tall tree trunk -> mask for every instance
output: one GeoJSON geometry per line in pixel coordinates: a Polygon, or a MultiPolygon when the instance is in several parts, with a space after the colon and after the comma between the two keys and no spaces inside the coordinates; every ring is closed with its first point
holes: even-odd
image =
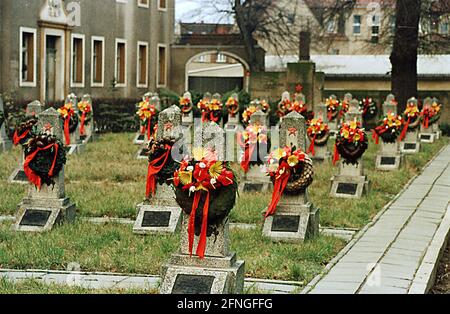
{"type": "Polygon", "coordinates": [[[259,71],[259,65],[257,61],[255,45],[255,40],[254,40],[252,31],[248,29],[246,21],[247,21],[246,17],[244,16],[246,13],[242,6],[240,0],[235,0],[235,5],[234,7],[236,22],[240,30],[240,32],[245,48],[247,54],[250,71],[251,72],[259,71]]]}
{"type": "Polygon", "coordinates": [[[399,104],[399,114],[405,110],[407,100],[411,97],[417,97],[418,93],[417,82],[418,84],[417,66],[419,39],[418,41],[419,24],[421,13],[421,0],[397,0],[396,7],[396,30],[394,39],[393,50],[390,58],[392,66],[392,78],[391,76],[392,91],[396,97],[399,104]]]}

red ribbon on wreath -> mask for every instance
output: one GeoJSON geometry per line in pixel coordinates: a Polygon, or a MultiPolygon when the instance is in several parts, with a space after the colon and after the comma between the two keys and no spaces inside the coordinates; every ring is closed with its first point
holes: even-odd
{"type": "Polygon", "coordinates": [[[333,164],[333,166],[335,166],[338,160],[339,161],[340,159],[340,155],[337,148],[337,146],[335,143],[334,149],[333,164]]]}
{"type": "Polygon", "coordinates": [[[307,154],[311,153],[313,157],[314,155],[315,157],[315,143],[317,136],[317,134],[314,134],[313,139],[312,138],[311,143],[309,149],[308,147],[307,154]]]}
{"type": "Polygon", "coordinates": [[[156,189],[156,174],[158,174],[163,168],[167,162],[170,154],[171,152],[171,147],[168,145],[165,146],[166,151],[163,155],[156,159],[151,161],[149,164],[148,169],[146,188],[146,197],[149,199],[151,195],[155,195],[156,189]]]}
{"type": "Polygon", "coordinates": [[[82,112],[81,119],[80,129],[80,133],[81,135],[85,135],[85,124],[86,116],[86,112],[82,112]]]}
{"type": "Polygon", "coordinates": [[[48,173],[48,176],[51,177],[54,175],[54,169],[56,164],[56,160],[58,153],[58,145],[54,143],[42,148],[37,148],[37,150],[26,157],[24,164],[24,171],[30,182],[34,184],[40,191],[42,183],[41,177],[36,174],[29,166],[29,165],[40,151],[43,151],[48,150],[54,147],[55,148],[55,152],[53,162],[51,167],[48,173]]]}
{"type": "Polygon", "coordinates": [[[214,114],[214,112],[213,110],[210,114],[210,121],[212,121],[216,123],[219,121],[220,117],[216,117],[214,114]]]}
{"type": "Polygon", "coordinates": [[[13,138],[13,142],[16,147],[20,142],[22,140],[30,133],[30,130],[27,130],[20,135],[18,135],[18,131],[16,130],[14,133],[13,138]]]}
{"type": "Polygon", "coordinates": [[[206,111],[202,112],[202,122],[208,122],[208,113],[209,112],[206,111]]]}
{"type": "MultiPolygon", "coordinates": [[[[206,196],[206,197],[203,209],[202,222],[201,232],[196,252],[200,259],[204,259],[205,255],[207,239],[207,233],[208,219],[210,199],[210,194],[208,190],[206,196]]],[[[194,198],[192,206],[192,210],[190,215],[188,228],[189,250],[190,256],[192,257],[194,243],[195,237],[195,220],[196,214],[201,197],[201,191],[195,191],[194,198]]]]}
{"type": "Polygon", "coordinates": [[[275,179],[274,188],[271,201],[264,218],[268,218],[270,216],[275,214],[276,210],[277,207],[282,195],[289,181],[290,176],[290,172],[287,169],[287,165],[285,165],[285,167],[286,171],[278,177],[275,179]]]}
{"type": "Polygon", "coordinates": [[[67,116],[64,121],[64,134],[65,138],[66,146],[69,146],[71,144],[70,139],[70,115],[67,115],[67,116]]]}
{"type": "Polygon", "coordinates": [[[408,130],[410,123],[411,117],[408,117],[408,119],[400,135],[399,140],[400,142],[403,141],[403,140],[406,136],[406,134],[408,130]]]}

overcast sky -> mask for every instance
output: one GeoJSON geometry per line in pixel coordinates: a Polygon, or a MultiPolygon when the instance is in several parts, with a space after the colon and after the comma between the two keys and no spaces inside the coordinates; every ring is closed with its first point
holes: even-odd
{"type": "Polygon", "coordinates": [[[175,9],[176,21],[191,22],[198,22],[202,21],[210,23],[219,23],[217,22],[226,23],[231,23],[232,21],[228,18],[221,17],[221,16],[216,14],[212,14],[212,7],[206,8],[201,6],[202,2],[199,0],[175,0],[175,9]]]}

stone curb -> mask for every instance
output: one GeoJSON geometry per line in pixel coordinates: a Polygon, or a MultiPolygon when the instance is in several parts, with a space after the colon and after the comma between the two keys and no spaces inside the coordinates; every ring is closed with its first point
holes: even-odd
{"type": "Polygon", "coordinates": [[[447,211],[427,250],[427,251],[416,273],[410,288],[407,294],[427,294],[435,284],[437,270],[450,236],[450,206],[448,206],[447,211]]]}
{"type": "Polygon", "coordinates": [[[355,236],[325,267],[321,274],[317,275],[312,281],[307,284],[300,294],[306,294],[313,290],[314,288],[321,279],[326,276],[329,271],[345,256],[358,241],[368,230],[370,228],[377,223],[379,219],[383,216],[392,204],[409,188],[413,181],[423,174],[423,170],[429,166],[449,145],[448,145],[441,148],[441,149],[429,162],[425,164],[421,171],[408,181],[406,185],[402,189],[393,199],[384,206],[378,214],[374,217],[372,221],[367,224],[364,228],[359,231],[355,236]]]}

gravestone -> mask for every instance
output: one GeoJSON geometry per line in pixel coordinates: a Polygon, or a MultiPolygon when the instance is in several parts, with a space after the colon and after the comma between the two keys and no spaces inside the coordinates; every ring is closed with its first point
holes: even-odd
{"type": "MultiPolygon", "coordinates": [[[[442,130],[440,128],[440,122],[438,121],[432,125],[432,129],[435,134],[435,139],[438,140],[441,138],[442,134],[442,130]]],[[[438,99],[434,97],[433,99],[433,103],[438,104],[439,104],[439,100],[438,99]]]]}
{"type": "MultiPolygon", "coordinates": [[[[146,132],[145,131],[143,135],[139,130],[136,135],[133,141],[133,144],[141,146],[147,142],[145,141],[148,141],[146,132]]],[[[150,103],[151,99],[156,96],[157,97],[158,97],[158,94],[157,93],[147,92],[142,97],[142,102],[146,102],[150,103]]],[[[157,105],[159,106],[155,108],[159,111],[160,109],[160,103],[157,98],[154,102],[157,105]]]]}
{"type": "MultiPolygon", "coordinates": [[[[228,121],[225,127],[226,130],[233,130],[234,128],[235,132],[237,127],[240,123],[239,118],[239,110],[238,113],[234,114],[234,115],[228,112],[228,121]]],[[[239,98],[238,94],[234,93],[230,97],[234,99],[238,102],[236,103],[239,103],[239,98]]]]}
{"type": "MultiPolygon", "coordinates": [[[[331,121],[327,118],[328,122],[328,125],[330,129],[330,132],[333,137],[337,134],[339,130],[339,126],[341,122],[341,118],[339,113],[338,115],[335,119],[331,121]]],[[[336,95],[331,95],[330,94],[329,99],[336,101],[338,101],[338,99],[336,95]]],[[[328,116],[328,112],[327,110],[327,114],[328,116]]]]}
{"type": "MultiPolygon", "coordinates": [[[[94,114],[94,110],[92,102],[92,98],[89,94],[85,94],[82,98],[82,102],[86,102],[90,105],[91,109],[91,117],[90,121],[86,122],[85,125],[84,130],[84,134],[80,134],[80,138],[81,138],[83,144],[85,144],[89,142],[94,140],[95,132],[94,114]]],[[[80,118],[81,116],[81,111],[80,113],[80,118]]],[[[81,119],[80,122],[81,124],[81,119]]]]}
{"type": "MultiPolygon", "coordinates": [[[[286,91],[282,93],[281,100],[280,104],[284,102],[288,102],[289,104],[291,101],[291,96],[289,92],[287,91],[286,91]]],[[[280,125],[282,120],[283,120],[283,116],[281,116],[280,119],[279,123],[276,125],[278,126],[280,125]]]]}
{"type": "MultiPolygon", "coordinates": [[[[266,172],[266,165],[264,164],[262,165],[250,165],[249,170],[246,174],[245,172],[241,185],[240,183],[240,192],[267,192],[271,187],[271,182],[269,177],[266,172]]],[[[267,127],[266,121],[267,122],[266,116],[260,109],[251,116],[250,123],[251,126],[255,126],[257,125],[267,127]]],[[[261,151],[257,152],[251,157],[256,156],[255,154],[259,154],[264,162],[266,156],[270,153],[261,151]]],[[[245,155],[243,149],[241,149],[241,161],[245,155]]],[[[259,145],[255,146],[259,148],[259,145]]],[[[267,148],[270,150],[270,147],[267,148]]]]}
{"type": "MultiPolygon", "coordinates": [[[[236,254],[230,251],[229,222],[228,216],[217,228],[217,232],[207,239],[205,258],[201,259],[195,256],[190,257],[188,233],[189,216],[183,212],[182,228],[180,244],[180,248],[178,252],[172,255],[170,262],[163,266],[163,278],[160,290],[161,294],[238,294],[242,293],[244,285],[245,269],[245,262],[237,260],[236,254]]],[[[196,142],[196,148],[209,148],[218,150],[216,155],[224,157],[224,138],[223,131],[216,123],[212,122],[203,125],[200,140],[196,142]],[[212,143],[210,138],[211,133],[215,135],[212,143]]],[[[194,247],[198,245],[199,237],[195,236],[194,247]]],[[[219,160],[224,160],[219,157],[219,160]]]]}
{"type": "MultiPolygon", "coordinates": [[[[237,152],[236,147],[236,138],[239,133],[243,129],[241,125],[240,126],[239,111],[239,104],[238,106],[238,112],[234,114],[234,115],[227,110],[228,114],[228,121],[225,125],[224,129],[226,134],[226,160],[231,162],[235,162],[237,160],[236,156],[237,152]]],[[[237,101],[238,105],[239,103],[239,97],[237,93],[233,93],[230,97],[237,101]]]]}
{"type": "MultiPolygon", "coordinates": [[[[315,155],[310,157],[315,161],[318,162],[329,162],[331,159],[331,154],[328,148],[328,145],[324,145],[320,146],[319,145],[315,145],[315,155]]],[[[321,119],[324,123],[328,125],[327,105],[320,103],[315,106],[314,111],[316,120],[317,119],[321,119]]],[[[308,148],[311,143],[311,139],[307,138],[308,144],[308,148]]]]}
{"type": "Polygon", "coordinates": [[[6,121],[6,112],[5,112],[3,100],[1,94],[0,96],[0,113],[3,117],[0,121],[0,153],[8,151],[12,148],[12,143],[7,134],[6,121]]]}
{"type": "MultiPolygon", "coordinates": [[[[270,238],[273,242],[302,242],[307,239],[315,237],[319,234],[319,209],[314,207],[309,200],[307,190],[297,195],[282,195],[278,206],[274,215],[267,218],[264,223],[263,232],[263,236],[270,238]]],[[[292,112],[285,116],[280,126],[280,134],[279,138],[280,148],[287,146],[294,147],[302,150],[306,152],[306,122],[304,117],[296,112],[292,112]]]]}
{"type": "MultiPolygon", "coordinates": [[[[193,110],[192,110],[188,113],[182,113],[182,124],[183,126],[192,127],[192,126],[194,123],[194,119],[193,110]]],[[[190,102],[193,107],[192,100],[192,96],[190,92],[186,92],[183,96],[184,99],[189,99],[190,102]]]]}
{"type": "MultiPolygon", "coordinates": [[[[402,154],[415,154],[420,152],[421,142],[420,143],[419,133],[420,127],[418,127],[413,130],[408,130],[405,137],[401,143],[400,144],[400,150],[402,154]]],[[[413,97],[408,100],[408,103],[412,103],[416,105],[417,107],[418,103],[417,99],[413,97]]]]}
{"type": "MultiPolygon", "coordinates": [[[[147,138],[147,131],[144,136],[144,140],[142,142],[141,146],[138,151],[136,155],[136,159],[141,160],[147,160],[148,158],[149,149],[148,145],[151,139],[147,138]]],[[[157,93],[148,93],[144,95],[144,99],[147,101],[148,99],[149,104],[155,106],[155,107],[158,113],[161,107],[161,104],[159,96],[157,93]]],[[[137,142],[136,140],[138,137],[135,139],[135,143],[137,142]]],[[[152,128],[154,127],[152,124],[152,128]]]]}
{"type": "MultiPolygon", "coordinates": [[[[392,143],[384,142],[380,136],[380,144],[381,148],[376,157],[376,161],[375,165],[376,169],[384,171],[391,171],[399,169],[401,165],[402,161],[402,156],[400,152],[400,146],[398,140],[392,143]]],[[[393,95],[392,94],[387,97],[386,101],[383,105],[384,116],[393,114],[398,115],[397,104],[393,95]]]]}
{"type": "MultiPolygon", "coordinates": [[[[28,179],[25,173],[23,168],[24,158],[24,153],[22,152],[20,159],[20,163],[19,165],[13,172],[10,176],[8,180],[10,183],[21,184],[28,184],[28,179]]],[[[31,118],[37,118],[39,114],[43,111],[44,106],[38,101],[33,101],[27,105],[26,112],[26,117],[31,118]]]]}
{"type": "MultiPolygon", "coordinates": [[[[78,125],[75,131],[71,133],[70,134],[70,144],[67,149],[68,149],[67,154],[69,155],[82,153],[85,149],[85,145],[82,141],[80,135],[80,121],[79,119],[78,125]]],[[[66,103],[72,103],[74,111],[75,111],[75,115],[79,117],[78,99],[76,95],[72,93],[68,95],[66,99],[66,103]]]]}
{"type": "MultiPolygon", "coordinates": [[[[51,186],[43,184],[41,190],[30,184],[28,194],[18,206],[14,228],[16,231],[33,232],[43,232],[51,230],[55,224],[66,222],[72,223],[75,219],[76,211],[76,207],[65,194],[64,171],[64,167],[55,179],[55,184],[51,186]]],[[[63,139],[63,121],[59,113],[54,108],[50,108],[38,115],[38,120],[37,129],[41,132],[45,132],[57,137],[62,143],[63,139]]]]}
{"type": "MultiPolygon", "coordinates": [[[[420,127],[420,131],[419,135],[421,143],[434,143],[436,135],[435,131],[433,129],[433,125],[429,124],[427,129],[422,120],[420,127]]],[[[429,97],[426,97],[423,103],[423,108],[431,108],[433,103],[433,99],[429,97]]]]}
{"type": "MultiPolygon", "coordinates": [[[[156,193],[146,202],[142,203],[137,206],[138,215],[134,225],[133,232],[139,234],[157,234],[162,233],[171,234],[176,232],[180,225],[181,209],[176,202],[173,188],[166,184],[158,184],[156,188],[156,193]]],[[[156,140],[160,141],[164,139],[172,139],[179,140],[182,136],[182,114],[180,108],[175,105],[159,113],[158,122],[159,127],[156,140]]]]}
{"type": "MultiPolygon", "coordinates": [[[[343,160],[341,160],[340,165],[339,174],[332,177],[331,182],[332,180],[330,196],[332,197],[357,199],[362,197],[364,193],[368,193],[369,187],[369,182],[364,173],[363,158],[361,157],[356,164],[348,164],[343,160]]],[[[346,115],[346,122],[350,122],[355,120],[362,123],[362,113],[359,109],[359,102],[353,99],[350,103],[350,107],[349,111],[346,115]]]]}

